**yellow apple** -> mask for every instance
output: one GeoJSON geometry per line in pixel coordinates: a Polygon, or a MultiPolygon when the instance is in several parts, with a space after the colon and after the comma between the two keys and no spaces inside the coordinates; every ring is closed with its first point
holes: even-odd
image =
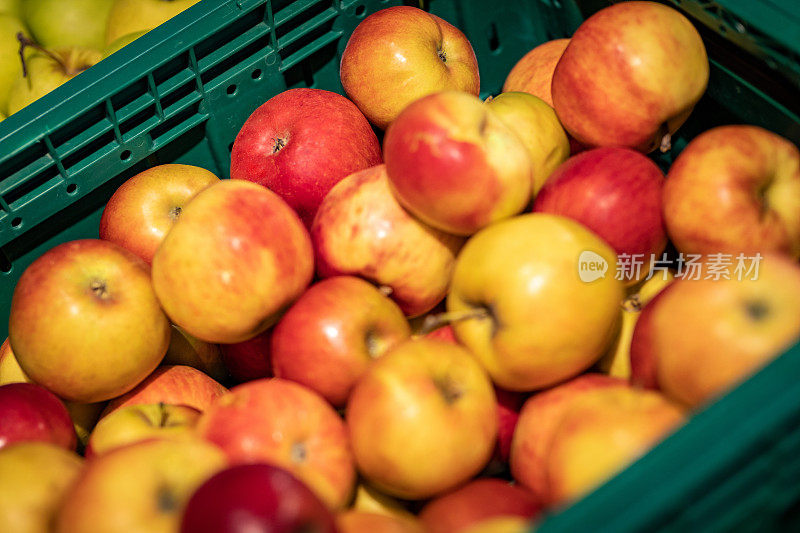
{"type": "Polygon", "coordinates": [[[407,510],[398,500],[382,492],[367,483],[362,481],[356,488],[354,501],[352,507],[353,511],[354,510],[370,513],[382,514],[400,517],[412,518],[414,515],[407,510]]]}
{"type": "Polygon", "coordinates": [[[12,113],[8,111],[8,100],[11,88],[16,79],[22,76],[22,67],[19,55],[20,43],[17,38],[17,33],[21,32],[27,34],[24,24],[16,15],[0,12],[0,114],[7,116],[12,113]]]}
{"type": "Polygon", "coordinates": [[[221,450],[198,439],[182,441],[152,440],[129,445],[92,459],[87,464],[63,502],[54,524],[54,533],[96,533],[102,531],[113,531],[117,533],[173,533],[178,530],[184,507],[195,490],[206,480],[226,466],[226,460],[221,450]]]}
{"type": "Polygon", "coordinates": [[[167,21],[199,1],[200,0],[115,0],[108,16],[105,37],[105,41],[107,45],[126,35],[136,32],[149,30],[167,21]]]}
{"type": "Polygon", "coordinates": [[[504,516],[491,518],[476,524],[462,533],[533,533],[535,530],[530,521],[520,517],[514,516],[504,516]]]}
{"type": "Polygon", "coordinates": [[[23,17],[37,42],[46,47],[64,47],[73,46],[100,49],[105,45],[106,22],[114,0],[26,0],[22,3],[23,17]]]}
{"type": "Polygon", "coordinates": [[[103,51],[103,58],[105,59],[145,34],[150,30],[148,28],[143,30],[137,31],[121,36],[106,46],[103,51]]]}
{"type": "Polygon", "coordinates": [[[0,0],[0,14],[4,13],[12,15],[21,18],[22,14],[22,0],[0,0]]]}
{"type": "Polygon", "coordinates": [[[77,454],[52,444],[37,442],[23,442],[0,449],[0,531],[8,533],[42,533],[50,531],[50,526],[60,503],[64,497],[71,489],[83,466],[83,461],[77,454]]]}
{"type": "Polygon", "coordinates": [[[86,451],[86,458],[104,454],[123,446],[149,439],[188,439],[195,438],[194,429],[201,412],[188,406],[165,404],[142,404],[121,407],[99,421],[91,434],[86,451]]]}
{"type": "Polygon", "coordinates": [[[457,259],[446,307],[454,319],[453,327],[458,340],[473,352],[499,387],[514,391],[531,391],[561,382],[591,367],[605,353],[617,330],[620,304],[624,296],[622,281],[615,279],[616,253],[596,235],[575,221],[556,215],[533,213],[519,216],[493,224],[476,234],[466,243],[457,259]]]}
{"type": "Polygon", "coordinates": [[[349,510],[339,513],[336,517],[336,522],[339,533],[425,533],[424,529],[417,519],[412,515],[406,517],[402,517],[356,510],[349,510]]]}
{"type": "Polygon", "coordinates": [[[487,103],[498,117],[522,140],[530,155],[533,173],[533,193],[536,194],[556,167],[566,160],[570,154],[570,146],[566,133],[552,108],[544,100],[525,92],[504,92],[487,103]]]}

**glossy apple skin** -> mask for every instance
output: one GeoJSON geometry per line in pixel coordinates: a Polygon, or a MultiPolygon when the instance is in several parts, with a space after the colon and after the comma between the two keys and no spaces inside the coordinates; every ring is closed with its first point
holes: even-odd
{"type": "Polygon", "coordinates": [[[352,276],[339,276],[323,280],[310,287],[287,312],[275,327],[272,339],[272,363],[275,376],[297,382],[319,393],[335,407],[344,407],[354,384],[364,373],[369,365],[393,346],[411,335],[410,327],[400,308],[370,283],[352,276]]]}
{"type": "Polygon", "coordinates": [[[753,374],[800,339],[800,266],[784,255],[765,254],[759,265],[758,278],[738,280],[735,275],[728,280],[682,278],[675,281],[644,308],[635,327],[631,350],[632,379],[635,383],[656,388],[675,401],[692,407],[703,406],[753,374]]]}
{"type": "Polygon", "coordinates": [[[224,364],[234,381],[240,383],[272,376],[271,358],[272,328],[246,341],[232,344],[221,344],[220,348],[224,364]]]}
{"type": "Polygon", "coordinates": [[[170,338],[170,326],[152,287],[149,266],[135,255],[110,242],[92,239],[66,242],[53,248],[37,259],[23,272],[15,288],[11,304],[9,335],[11,347],[22,370],[34,381],[44,386],[65,400],[87,403],[102,401],[127,392],[154,370],[166,353],[170,338]]]}
{"type": "Polygon", "coordinates": [[[285,91],[273,97],[254,111],[246,121],[237,135],[231,154],[231,178],[255,182],[277,193],[296,211],[308,228],[321,202],[330,189],[344,177],[382,162],[380,143],[365,117],[350,100],[334,92],[310,88],[298,88],[285,91]]]}
{"type": "Polygon", "coordinates": [[[400,204],[426,223],[441,230],[458,235],[470,235],[486,225],[519,213],[528,203],[532,195],[533,171],[530,156],[522,141],[491,109],[475,96],[463,92],[447,91],[423,97],[405,108],[387,131],[384,140],[384,159],[392,189],[400,204]]]}
{"type": "Polygon", "coordinates": [[[322,203],[311,229],[318,275],[324,278],[341,275],[355,275],[387,288],[387,292],[407,316],[418,316],[435,307],[445,296],[457,253],[464,239],[432,228],[416,219],[401,207],[391,192],[385,166],[381,165],[350,175],[334,187],[322,203]]]}
{"type": "Polygon", "coordinates": [[[545,502],[551,507],[559,507],[576,500],[642,456],[685,421],[684,411],[658,392],[625,387],[605,387],[588,392],[573,402],[563,413],[552,435],[545,460],[548,492],[545,502]]]}
{"type": "Polygon", "coordinates": [[[800,257],[800,152],[790,141],[765,129],[748,125],[719,126],[701,133],[688,144],[670,168],[664,189],[663,208],[668,234],[678,250],[686,254],[706,254],[722,252],[741,252],[749,254],[774,251],[800,257]]]}
{"type": "Polygon", "coordinates": [[[417,8],[408,6],[397,6],[381,10],[365,18],[351,34],[341,58],[340,73],[342,85],[348,96],[373,124],[382,129],[386,128],[408,104],[426,95],[446,90],[459,90],[475,95],[479,95],[480,81],[476,56],[466,36],[456,28],[442,19],[417,8]]]}
{"type": "Polygon", "coordinates": [[[466,243],[457,260],[447,301],[448,312],[457,313],[484,313],[480,316],[454,321],[452,325],[459,341],[473,352],[498,386],[511,391],[527,392],[551,386],[575,376],[592,366],[607,349],[616,334],[619,317],[619,308],[624,296],[622,283],[614,278],[616,254],[602,239],[575,221],[558,215],[533,213],[498,222],[476,234],[466,243]],[[608,266],[605,277],[588,282],[581,281],[578,274],[579,257],[586,251],[597,253],[608,266]],[[582,325],[578,331],[573,326],[578,323],[582,325]]]}
{"type": "Polygon", "coordinates": [[[476,475],[489,462],[497,436],[497,412],[496,401],[489,377],[464,347],[447,342],[422,338],[401,342],[373,364],[355,386],[347,405],[346,420],[359,471],[370,483],[387,494],[407,499],[424,499],[451,489],[476,475]],[[411,445],[409,434],[415,436],[411,445]]]}
{"type": "Polygon", "coordinates": [[[63,403],[53,394],[43,387],[30,383],[10,383],[0,387],[0,448],[19,442],[30,441],[47,442],[71,450],[75,449],[77,441],[71,418],[63,403]]]}
{"type": "Polygon", "coordinates": [[[312,531],[320,533],[336,533],[334,516],[326,506],[308,487],[286,470],[270,464],[247,464],[232,466],[215,474],[198,488],[189,500],[184,511],[180,530],[184,533],[245,533],[249,531],[268,531],[272,533],[297,533],[303,531],[312,531]]]}
{"type": "Polygon", "coordinates": [[[282,312],[305,290],[313,275],[313,251],[308,233],[295,213],[279,196],[260,185],[240,180],[223,180],[199,192],[185,208],[155,254],[152,269],[153,285],[159,300],[172,321],[195,337],[211,343],[235,343],[250,339],[275,323],[282,312]]]}
{"type": "Polygon", "coordinates": [[[135,443],[89,460],[62,503],[54,524],[53,533],[96,533],[100,531],[118,531],[162,533],[173,533],[178,530],[183,509],[195,490],[210,477],[227,466],[224,454],[217,448],[199,439],[183,441],[157,439],[135,443]]]}
{"type": "Polygon", "coordinates": [[[547,390],[541,392],[528,399],[522,407],[512,441],[510,456],[511,473],[517,483],[531,491],[540,501],[544,502],[549,492],[549,486],[546,474],[547,451],[553,435],[563,414],[575,400],[588,392],[607,387],[629,387],[626,381],[600,374],[587,373],[547,390]]]}
{"type": "Polygon", "coordinates": [[[150,168],[130,178],[121,185],[107,202],[100,220],[99,235],[101,239],[113,242],[137,255],[150,264],[157,248],[180,214],[183,207],[200,191],[220,180],[214,174],[200,167],[177,164],[165,164],[150,168]]]}
{"type": "Polygon", "coordinates": [[[504,83],[502,91],[506,92],[523,91],[543,99],[549,106],[553,107],[551,88],[554,70],[570,40],[565,38],[548,41],[537,46],[524,55],[514,66],[509,73],[504,83]]]}
{"type": "Polygon", "coordinates": [[[232,388],[230,393],[220,398],[205,411],[197,426],[198,434],[224,450],[232,464],[267,462],[286,469],[305,483],[332,509],[342,509],[348,502],[354,488],[356,474],[348,436],[343,421],[328,403],[315,392],[299,384],[278,378],[252,381],[232,388]]]}
{"type": "Polygon", "coordinates": [[[435,498],[426,504],[420,513],[420,518],[428,533],[459,533],[487,519],[502,516],[517,516],[531,520],[537,517],[541,510],[541,505],[531,492],[519,486],[511,485],[506,481],[494,478],[481,478],[473,481],[453,491],[435,498]]]}
{"type": "Polygon", "coordinates": [[[356,510],[349,510],[337,514],[336,521],[339,533],[428,533],[414,516],[398,516],[367,512],[356,510]]]}
{"type": "Polygon", "coordinates": [[[217,398],[227,393],[227,389],[199,370],[186,366],[161,366],[131,391],[109,402],[102,415],[104,416],[123,406],[160,403],[189,406],[202,412],[217,398]]]}
{"type": "Polygon", "coordinates": [[[561,215],[571,218],[587,227],[610,244],[617,254],[640,254],[644,265],[638,278],[631,276],[630,282],[634,283],[648,274],[651,256],[660,259],[668,241],[662,215],[662,192],[664,185],[664,175],[655,163],[643,154],[627,148],[606,147],[588,150],[572,157],[557,168],[540,191],[534,202],[533,211],[561,215]]]}
{"type": "Polygon", "coordinates": [[[161,404],[140,404],[120,407],[98,422],[91,434],[84,454],[87,459],[110,452],[115,449],[138,442],[151,439],[191,439],[196,438],[193,430],[201,413],[192,407],[159,403],[161,404]]]}
{"type": "Polygon", "coordinates": [[[647,152],[659,147],[665,134],[674,133],[686,119],[706,89],[709,75],[708,59],[702,39],[690,21],[675,9],[655,2],[624,2],[602,9],[584,21],[573,35],[555,69],[551,88],[554,108],[566,130],[582,144],[590,146],[624,146],[647,152]]]}
{"type": "Polygon", "coordinates": [[[11,533],[34,533],[51,531],[52,522],[64,497],[70,491],[84,464],[82,458],[75,453],[53,444],[41,442],[23,442],[0,449],[0,531],[11,533]]]}

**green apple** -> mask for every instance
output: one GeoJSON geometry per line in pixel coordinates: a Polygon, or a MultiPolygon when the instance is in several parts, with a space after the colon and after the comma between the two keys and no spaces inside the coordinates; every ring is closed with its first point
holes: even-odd
{"type": "Polygon", "coordinates": [[[0,0],[0,14],[9,14],[19,18],[23,17],[22,16],[22,0],[0,0]]]}
{"type": "Polygon", "coordinates": [[[39,44],[46,47],[64,47],[71,46],[101,49],[105,44],[105,33],[108,16],[115,0],[26,0],[23,4],[23,17],[33,35],[39,44]]]}
{"type": "Polygon", "coordinates": [[[0,13],[0,112],[4,115],[10,114],[7,109],[9,92],[16,79],[22,76],[21,62],[19,58],[19,52],[20,44],[16,36],[18,32],[26,33],[27,31],[21,20],[14,16],[7,14],[0,13]]]}
{"type": "Polygon", "coordinates": [[[109,57],[109,56],[123,48],[149,31],[149,28],[144,30],[138,31],[124,35],[116,39],[103,50],[103,58],[109,57]]]}
{"type": "Polygon", "coordinates": [[[109,15],[105,41],[108,46],[121,37],[132,33],[151,29],[165,22],[199,1],[200,0],[116,0],[109,15]]]}
{"type": "Polygon", "coordinates": [[[27,60],[27,76],[19,75],[13,83],[9,92],[7,109],[9,114],[14,113],[63,84],[102,59],[101,52],[92,49],[72,47],[66,47],[49,51],[42,49],[35,52],[27,60]]]}

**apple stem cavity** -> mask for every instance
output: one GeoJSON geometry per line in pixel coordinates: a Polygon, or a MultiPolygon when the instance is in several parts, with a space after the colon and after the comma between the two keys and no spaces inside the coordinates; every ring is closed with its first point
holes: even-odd
{"type": "Polygon", "coordinates": [[[449,405],[453,405],[463,394],[462,388],[458,386],[450,376],[443,376],[445,377],[438,378],[434,380],[435,385],[442,395],[445,401],[449,405]]]}
{"type": "Polygon", "coordinates": [[[176,221],[179,217],[183,209],[179,206],[174,206],[169,210],[168,215],[171,220],[176,221]]]}
{"type": "Polygon", "coordinates": [[[623,301],[622,306],[625,311],[632,312],[637,312],[642,310],[642,304],[640,298],[638,294],[634,294],[627,298],[623,301]]]}
{"type": "Polygon", "coordinates": [[[167,485],[163,485],[158,488],[157,495],[157,504],[158,510],[164,513],[170,513],[175,511],[178,507],[178,502],[172,490],[167,485]]]}
{"type": "Polygon", "coordinates": [[[95,296],[96,297],[101,300],[106,300],[110,298],[110,294],[107,287],[106,283],[101,280],[95,279],[90,282],[90,289],[95,296]]]}
{"type": "Polygon", "coordinates": [[[477,307],[472,309],[460,311],[453,311],[429,315],[424,320],[420,331],[420,335],[425,335],[443,326],[462,321],[476,319],[480,320],[484,319],[491,318],[491,314],[486,307],[477,307]]]}
{"type": "Polygon", "coordinates": [[[745,302],[745,307],[747,315],[752,321],[756,322],[760,322],[768,316],[770,310],[768,306],[765,302],[757,300],[752,301],[745,302]]]}
{"type": "Polygon", "coordinates": [[[306,461],[307,457],[307,451],[306,447],[304,443],[297,442],[292,445],[290,453],[292,461],[296,463],[302,463],[306,461]]]}
{"type": "Polygon", "coordinates": [[[381,354],[382,356],[383,351],[378,334],[373,330],[371,329],[366,332],[365,339],[365,344],[369,355],[371,359],[377,359],[381,354]]]}
{"type": "Polygon", "coordinates": [[[439,48],[438,50],[437,48],[437,54],[438,56],[442,62],[446,63],[447,59],[447,57],[445,52],[443,49],[439,48]]]}

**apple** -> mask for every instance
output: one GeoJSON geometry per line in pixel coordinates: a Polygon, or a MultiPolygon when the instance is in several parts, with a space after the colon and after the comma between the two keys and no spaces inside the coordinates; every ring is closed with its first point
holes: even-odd
{"type": "Polygon", "coordinates": [[[252,113],[237,134],[231,153],[231,178],[255,182],[277,193],[296,211],[306,226],[310,227],[319,205],[330,189],[344,177],[382,162],[380,143],[365,117],[350,100],[334,92],[311,88],[298,88],[285,91],[273,97],[252,113]]]}
{"type": "Polygon", "coordinates": [[[53,531],[57,533],[95,533],[100,531],[170,533],[178,530],[184,508],[195,490],[210,477],[227,466],[224,454],[215,447],[198,439],[181,441],[156,439],[129,445],[90,459],[62,503],[55,520],[53,531]]]}
{"type": "Polygon", "coordinates": [[[153,29],[172,18],[199,1],[200,0],[114,0],[113,5],[108,15],[105,36],[105,41],[107,45],[115,41],[119,38],[134,32],[153,29]]]}
{"type": "Polygon", "coordinates": [[[551,107],[553,106],[551,87],[554,70],[570,40],[563,38],[548,41],[537,46],[528,52],[516,63],[507,76],[502,89],[503,93],[520,91],[529,93],[541,99],[551,107]]]}
{"type": "Polygon", "coordinates": [[[467,529],[462,533],[530,533],[536,529],[528,520],[520,517],[510,516],[501,516],[487,519],[467,529]]]}
{"type": "Polygon", "coordinates": [[[476,234],[466,243],[457,260],[446,305],[454,319],[452,324],[459,341],[472,351],[498,386],[511,391],[526,392],[550,386],[570,378],[591,367],[605,352],[616,334],[619,318],[619,306],[624,297],[622,283],[608,272],[615,272],[616,254],[603,240],[579,223],[562,216],[534,212],[498,222],[476,234]],[[588,265],[598,270],[582,271],[588,265]]]}
{"type": "Polygon", "coordinates": [[[447,342],[417,337],[399,343],[372,364],[353,390],[347,404],[346,419],[354,454],[359,471],[373,486],[390,495],[406,499],[425,499],[452,489],[479,473],[491,457],[497,436],[497,405],[490,379],[466,348],[447,342]]]}
{"type": "Polygon", "coordinates": [[[53,394],[43,387],[29,383],[12,383],[0,386],[0,448],[22,441],[38,441],[47,442],[71,450],[75,449],[77,440],[70,416],[62,402],[53,394]]]}
{"type": "Polygon", "coordinates": [[[352,510],[361,511],[365,513],[382,514],[392,516],[410,518],[414,518],[414,515],[398,500],[380,491],[362,480],[356,487],[355,494],[351,508],[352,510]]]}
{"type": "Polygon", "coordinates": [[[372,123],[384,130],[407,105],[424,96],[446,90],[464,91],[475,96],[479,95],[480,81],[476,56],[466,36],[456,28],[439,17],[412,6],[395,6],[378,11],[365,18],[355,29],[349,38],[341,59],[340,74],[342,85],[348,96],[372,123]]]}
{"type": "Polygon", "coordinates": [[[28,383],[32,382],[28,376],[24,372],[19,365],[13,352],[8,338],[0,346],[0,385],[12,383],[28,383]]]}
{"type": "Polygon", "coordinates": [[[174,324],[169,347],[161,365],[173,366],[178,365],[189,366],[201,371],[216,381],[227,381],[229,374],[223,359],[219,345],[202,341],[191,335],[174,324]]]}
{"type": "Polygon", "coordinates": [[[11,533],[34,533],[51,531],[51,524],[61,501],[71,489],[83,466],[83,460],[75,453],[52,444],[40,442],[24,442],[0,449],[0,531],[11,533]]]}
{"type": "Polygon", "coordinates": [[[105,59],[134,41],[148,32],[150,29],[145,29],[126,34],[116,39],[103,48],[103,58],[105,59]]]}
{"type": "Polygon", "coordinates": [[[630,351],[633,382],[642,386],[659,389],[673,400],[692,407],[701,406],[729,390],[785,351],[800,339],[800,267],[791,259],[781,255],[765,254],[758,264],[758,272],[741,278],[731,270],[730,279],[682,277],[676,280],[645,306],[636,324],[630,351]]]}
{"type": "Polygon", "coordinates": [[[321,205],[311,229],[318,274],[324,278],[341,275],[354,275],[362,277],[380,286],[400,307],[407,316],[418,316],[435,307],[445,296],[457,253],[464,239],[434,229],[414,218],[400,206],[391,192],[385,166],[381,165],[350,175],[334,186],[321,205]]]}
{"type": "Polygon", "coordinates": [[[433,499],[424,506],[419,516],[428,533],[462,533],[471,527],[490,518],[505,516],[517,516],[531,521],[540,514],[541,506],[532,493],[521,487],[510,484],[504,480],[493,478],[481,478],[473,481],[453,491],[433,499]]]}
{"type": "Polygon", "coordinates": [[[271,348],[272,328],[246,341],[232,344],[221,344],[220,349],[223,361],[232,378],[239,383],[272,376],[270,352],[271,348]]]}
{"type": "Polygon", "coordinates": [[[49,50],[37,46],[30,40],[23,38],[26,47],[31,47],[37,49],[32,53],[26,54],[25,65],[24,69],[15,79],[9,88],[7,106],[8,115],[15,113],[73,78],[100,61],[102,57],[101,53],[95,49],[70,46],[56,48],[49,50]]]}
{"type": "Polygon", "coordinates": [[[415,517],[406,517],[394,516],[378,513],[373,513],[356,510],[348,510],[338,514],[336,518],[336,524],[340,533],[428,533],[415,517]]]}
{"type": "Polygon", "coordinates": [[[498,435],[496,455],[501,462],[507,463],[510,457],[511,445],[521,409],[527,397],[523,394],[508,391],[495,386],[494,389],[497,400],[498,420],[498,435]]]}
{"type": "Polygon", "coordinates": [[[495,113],[523,142],[529,153],[532,166],[533,180],[532,186],[533,194],[537,194],[553,171],[570,156],[569,140],[554,111],[545,101],[533,95],[523,92],[505,92],[489,101],[488,105],[495,113]]]}
{"type": "Polygon", "coordinates": [[[233,343],[245,341],[259,334],[276,322],[283,310],[299,296],[310,282],[313,274],[313,251],[308,233],[295,213],[279,196],[260,185],[240,180],[223,180],[201,191],[186,205],[154,255],[152,265],[153,286],[160,302],[172,322],[200,340],[213,343],[233,343]]]}
{"type": "Polygon", "coordinates": [[[230,393],[220,398],[206,410],[197,425],[198,434],[223,450],[233,464],[267,462],[286,469],[305,483],[333,510],[342,509],[349,502],[355,483],[356,473],[346,429],[340,417],[324,399],[315,392],[301,385],[279,378],[272,378],[253,381],[233,387],[230,393]]]}
{"type": "Polygon", "coordinates": [[[44,253],[25,269],[16,286],[12,298],[9,323],[9,336],[11,347],[22,370],[32,379],[66,400],[87,403],[102,401],[125,393],[134,387],[156,368],[166,352],[170,336],[170,325],[160,306],[153,289],[148,266],[138,257],[110,242],[93,239],[84,239],[61,244],[44,253]]]}
{"type": "Polygon", "coordinates": [[[458,344],[452,325],[448,324],[447,325],[441,326],[425,334],[425,337],[429,338],[434,339],[451,342],[455,344],[458,344]]]}
{"type": "Polygon", "coordinates": [[[626,381],[600,374],[587,373],[552,388],[536,394],[527,400],[522,408],[513,437],[510,455],[511,473],[516,482],[530,490],[542,503],[546,498],[550,490],[546,474],[547,451],[553,435],[563,414],[575,400],[594,390],[609,387],[629,387],[626,381]]]}
{"type": "Polygon", "coordinates": [[[19,53],[20,44],[17,38],[18,33],[28,34],[24,24],[15,14],[0,11],[0,114],[9,115],[8,104],[9,93],[16,79],[22,76],[22,68],[19,53]]]}
{"type": "Polygon", "coordinates": [[[0,0],[0,14],[9,14],[19,18],[23,17],[22,16],[22,4],[23,0],[0,0]]]}
{"type": "Polygon", "coordinates": [[[643,154],[627,148],[606,147],[589,150],[574,156],[558,167],[541,189],[533,204],[533,211],[565,216],[576,220],[606,241],[622,259],[627,258],[630,265],[636,260],[640,267],[615,274],[628,284],[634,284],[648,275],[652,260],[659,260],[666,247],[667,238],[661,211],[661,203],[664,175],[655,163],[643,154]]]}
{"type": "Polygon", "coordinates": [[[545,459],[545,474],[548,481],[548,491],[545,501],[550,507],[562,507],[574,501],[596,487],[643,455],[684,422],[684,412],[657,392],[625,387],[606,387],[590,391],[575,399],[563,413],[551,436],[545,459]]]}
{"type": "Polygon", "coordinates": [[[225,394],[229,391],[220,384],[199,370],[187,366],[177,365],[175,366],[162,366],[157,369],[131,391],[110,401],[103,414],[105,416],[119,408],[130,405],[153,404],[163,403],[168,404],[184,405],[202,412],[212,404],[217,398],[225,394]]]}
{"type": "Polygon", "coordinates": [[[678,250],[686,254],[708,254],[724,252],[750,253],[776,251],[790,254],[796,258],[800,255],[800,152],[790,141],[765,129],[748,125],[731,125],[712,128],[695,137],[684,149],[670,168],[663,193],[663,211],[668,234],[678,250]]]}
{"type": "Polygon", "coordinates": [[[22,4],[23,17],[37,42],[46,47],[64,47],[73,46],[97,49],[102,49],[105,43],[106,22],[115,0],[25,0],[22,4]]]}
{"type": "Polygon", "coordinates": [[[446,91],[423,97],[407,106],[387,130],[384,140],[384,157],[391,187],[400,204],[424,222],[443,231],[459,235],[470,235],[489,224],[512,216],[522,211],[531,199],[534,177],[529,151],[518,135],[488,106],[475,96],[464,92],[446,91]]]}
{"type": "Polygon", "coordinates": [[[663,151],[669,150],[671,136],[687,118],[705,91],[709,76],[709,64],[703,41],[691,22],[676,9],[654,2],[622,2],[602,9],[584,21],[574,33],[554,71],[551,88],[554,108],[565,129],[580,143],[589,146],[623,146],[646,152],[659,148],[663,151]]]}
{"type": "Polygon", "coordinates": [[[260,531],[274,533],[298,533],[303,532],[336,533],[334,516],[322,501],[304,484],[286,470],[270,464],[247,464],[232,466],[219,472],[202,484],[189,499],[182,518],[180,531],[187,533],[211,532],[216,533],[244,533],[250,531],[260,531]]]}
{"type": "Polygon", "coordinates": [[[355,383],[364,373],[372,361],[380,357],[394,345],[410,336],[410,327],[400,308],[375,287],[362,279],[350,276],[338,276],[323,280],[309,288],[295,303],[276,325],[272,337],[271,361],[275,376],[297,382],[319,393],[335,407],[343,407],[355,383]]]}
{"type": "Polygon", "coordinates": [[[85,454],[88,459],[133,443],[151,439],[195,439],[194,428],[201,413],[192,407],[166,404],[160,404],[142,404],[125,406],[115,410],[99,421],[91,434],[85,454]]]}
{"type": "Polygon", "coordinates": [[[115,192],[104,207],[99,229],[99,238],[115,243],[137,255],[150,264],[157,248],[180,215],[184,206],[200,191],[220,180],[214,174],[200,167],[178,164],[166,164],[152,167],[126,180],[115,192]]]}

